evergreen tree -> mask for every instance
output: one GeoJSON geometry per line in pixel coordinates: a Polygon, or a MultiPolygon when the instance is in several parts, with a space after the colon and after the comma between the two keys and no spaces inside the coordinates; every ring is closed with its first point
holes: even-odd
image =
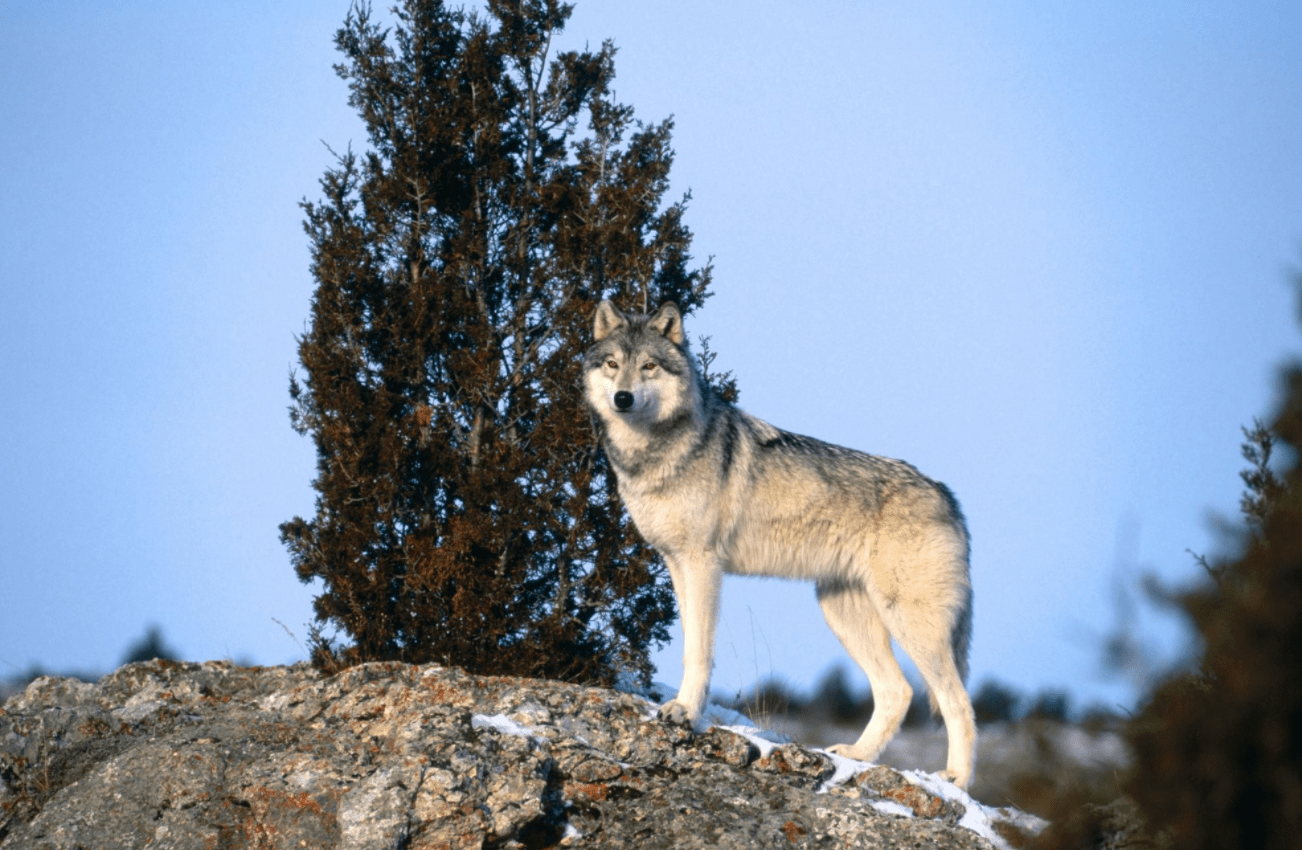
{"type": "Polygon", "coordinates": [[[1170,678],[1157,687],[1129,728],[1136,763],[1126,786],[1156,831],[1164,832],[1174,848],[1297,848],[1302,841],[1302,463],[1302,367],[1295,363],[1285,368],[1281,410],[1269,429],[1258,422],[1245,431],[1244,456],[1250,466],[1242,475],[1247,489],[1240,504],[1248,525],[1239,556],[1209,566],[1210,581],[1178,598],[1205,646],[1199,670],[1170,678]],[[1281,443],[1287,448],[1288,467],[1279,476],[1270,465],[1272,449],[1281,443]]]}
{"type": "Polygon", "coordinates": [[[304,379],[291,378],[293,427],[316,441],[316,517],[285,522],[280,531],[301,580],[323,582],[315,603],[314,660],[326,667],[372,660],[449,663],[477,672],[608,682],[619,668],[649,675],[649,646],[666,640],[674,606],[663,568],[624,515],[580,397],[580,365],[596,305],[603,297],[639,311],[669,298],[689,313],[707,298],[710,266],[692,269],[684,199],[664,204],[671,163],[671,121],[644,125],[612,97],[615,47],[550,54],[571,10],[555,0],[488,0],[486,14],[448,8],[438,0],[405,0],[386,30],[365,5],[352,8],[335,40],[346,61],[336,67],[369,134],[369,150],[343,152],[322,178],[322,199],[303,203],[316,283],[310,326],[298,345],[304,379]],[[326,627],[352,639],[343,649],[333,646],[326,627]]]}

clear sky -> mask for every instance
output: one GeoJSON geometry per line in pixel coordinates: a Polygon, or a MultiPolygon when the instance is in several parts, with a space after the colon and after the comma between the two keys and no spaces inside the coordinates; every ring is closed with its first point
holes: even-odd
{"type": "MultiPolygon", "coordinates": [[[[1300,349],[1291,279],[1302,257],[1302,5],[1292,2],[721,3],[586,0],[575,9],[567,44],[617,42],[617,95],[647,121],[675,116],[674,194],[691,190],[695,254],[715,257],[715,296],[688,326],[689,335],[711,334],[719,365],[738,374],[744,408],[787,429],[910,461],[957,492],[972,526],[976,613],[972,684],[992,676],[1026,689],[1068,688],[1082,701],[1127,702],[1127,688],[1100,677],[1100,641],[1118,616],[1114,593],[1147,571],[1176,582],[1197,577],[1190,554],[1219,547],[1212,519],[1237,512],[1240,425],[1271,411],[1277,363],[1300,349]]],[[[109,670],[152,622],[185,658],[291,662],[304,652],[276,621],[305,638],[313,589],[299,584],[277,539],[277,523],[312,510],[313,447],[289,428],[287,382],[313,290],[298,200],[314,196],[331,147],[366,144],[331,65],[346,2],[86,3],[53,1],[0,6],[0,291],[3,297],[0,445],[0,676],[29,668],[109,670]]],[[[728,580],[714,686],[731,693],[772,674],[805,689],[845,655],[822,623],[810,589],[777,581],[728,580]]],[[[681,675],[677,641],[655,656],[666,683],[681,675]]],[[[1149,616],[1144,627],[1170,648],[1174,630],[1149,616]]]]}

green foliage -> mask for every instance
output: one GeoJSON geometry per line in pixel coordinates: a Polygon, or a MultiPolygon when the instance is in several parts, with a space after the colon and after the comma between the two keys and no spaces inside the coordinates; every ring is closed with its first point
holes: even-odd
{"type": "Polygon", "coordinates": [[[1284,494],[1286,485],[1279,478],[1271,467],[1271,458],[1277,441],[1274,432],[1255,417],[1252,428],[1243,428],[1245,440],[1241,448],[1244,459],[1249,463],[1249,467],[1240,473],[1246,488],[1240,502],[1241,510],[1252,532],[1259,535],[1263,532],[1267,518],[1284,494]]]}
{"type": "Polygon", "coordinates": [[[1296,848],[1302,835],[1302,469],[1297,462],[1302,444],[1302,369],[1295,365],[1286,372],[1282,411],[1269,430],[1258,422],[1245,432],[1244,456],[1250,466],[1243,476],[1248,489],[1241,504],[1249,527],[1239,556],[1209,568],[1213,580],[1178,598],[1206,646],[1200,671],[1171,678],[1156,688],[1128,731],[1137,762],[1126,787],[1156,831],[1164,830],[1179,848],[1296,848]],[[1290,448],[1292,465],[1278,478],[1270,466],[1271,453],[1278,440],[1290,448]]]}
{"type": "Polygon", "coordinates": [[[291,379],[292,424],[315,441],[318,456],[316,516],[283,523],[280,531],[300,579],[323,583],[315,604],[314,657],[324,667],[376,659],[449,663],[477,672],[608,682],[620,668],[648,676],[650,645],[667,640],[673,600],[662,566],[636,535],[616,499],[613,479],[580,401],[579,372],[595,306],[604,297],[632,310],[672,300],[689,313],[706,299],[711,268],[691,269],[690,232],[682,221],[687,199],[664,205],[672,158],[670,121],[645,126],[611,96],[616,48],[550,54],[571,10],[553,0],[488,1],[486,15],[449,9],[436,0],[409,0],[398,7],[393,28],[381,28],[367,7],[353,7],[335,40],[346,61],[336,67],[370,136],[366,153],[344,152],[321,180],[322,199],[303,203],[316,283],[310,327],[299,343],[304,380],[291,379]],[[324,636],[324,627],[346,634],[352,644],[339,650],[324,636]]]}

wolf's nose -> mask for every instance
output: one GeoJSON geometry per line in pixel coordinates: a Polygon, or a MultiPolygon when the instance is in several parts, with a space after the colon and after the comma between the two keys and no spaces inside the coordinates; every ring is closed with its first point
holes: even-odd
{"type": "Polygon", "coordinates": [[[614,402],[617,409],[621,411],[628,411],[633,405],[634,401],[634,397],[632,393],[628,391],[617,391],[614,396],[614,402]]]}

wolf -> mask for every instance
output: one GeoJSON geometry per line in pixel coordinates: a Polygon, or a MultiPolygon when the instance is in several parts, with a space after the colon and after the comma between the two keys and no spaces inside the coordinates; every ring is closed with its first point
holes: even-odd
{"type": "Polygon", "coordinates": [[[892,653],[891,638],[913,659],[930,692],[932,709],[943,716],[949,740],[945,777],[965,789],[971,780],[976,732],[973,709],[964,685],[972,619],[968,529],[953,492],[903,461],[872,455],[780,430],[722,400],[706,382],[688,348],[680,309],[666,301],[652,315],[623,313],[607,300],[598,305],[584,365],[584,394],[618,484],[618,491],[640,535],[660,553],[669,569],[684,633],[684,674],[678,695],[658,709],[663,721],[691,725],[699,719],[707,699],[723,574],[811,580],[827,623],[870,680],[875,710],[857,742],[832,746],[830,752],[870,762],[897,732],[912,699],[912,689],[892,653]]]}

